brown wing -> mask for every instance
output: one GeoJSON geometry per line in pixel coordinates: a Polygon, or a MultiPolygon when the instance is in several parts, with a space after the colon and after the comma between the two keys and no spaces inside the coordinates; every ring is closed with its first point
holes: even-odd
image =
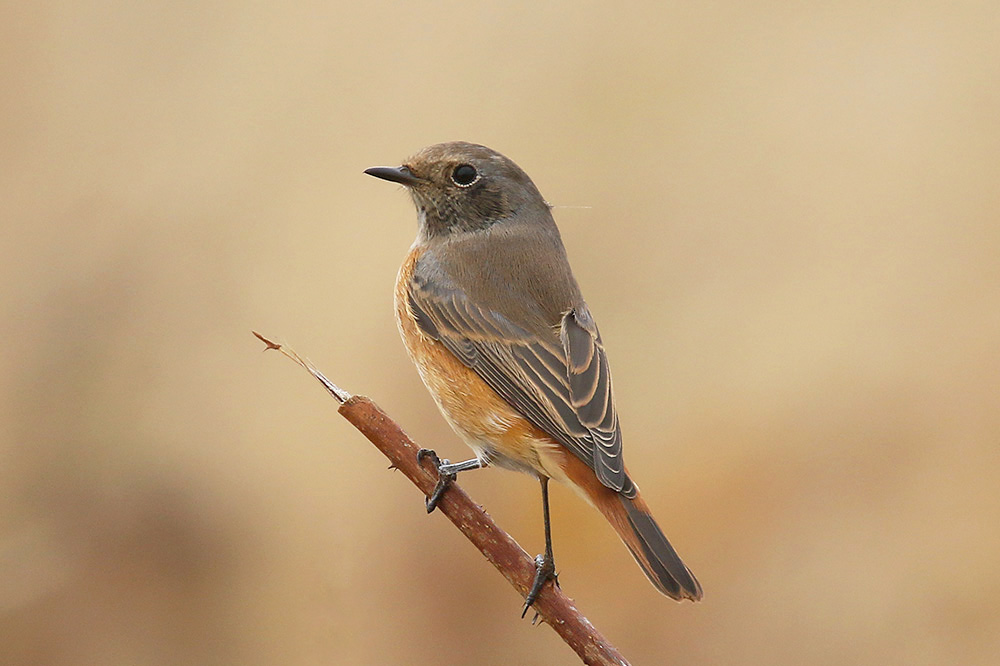
{"type": "Polygon", "coordinates": [[[636,489],[625,472],[622,458],[622,437],[613,400],[609,367],[596,325],[584,305],[564,314],[558,331],[553,328],[550,335],[534,333],[494,311],[477,307],[460,291],[425,278],[412,280],[409,286],[409,300],[418,324],[425,333],[439,341],[465,365],[474,371],[507,402],[532,423],[566,447],[593,470],[602,484],[633,498],[636,489]]]}

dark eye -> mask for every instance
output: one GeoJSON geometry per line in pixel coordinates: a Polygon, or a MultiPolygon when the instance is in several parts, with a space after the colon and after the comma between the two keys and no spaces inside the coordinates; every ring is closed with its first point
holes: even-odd
{"type": "Polygon", "coordinates": [[[456,167],[452,173],[452,180],[458,185],[462,187],[466,187],[472,184],[478,179],[479,175],[477,171],[472,165],[467,164],[463,164],[456,167]]]}

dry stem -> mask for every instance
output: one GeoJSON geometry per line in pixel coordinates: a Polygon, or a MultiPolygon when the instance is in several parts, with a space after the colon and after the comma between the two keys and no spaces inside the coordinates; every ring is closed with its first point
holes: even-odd
{"type": "MultiPolygon", "coordinates": [[[[402,430],[399,426],[372,401],[364,396],[352,395],[332,383],[310,363],[285,346],[275,343],[255,332],[256,336],[270,348],[277,350],[310,372],[340,403],[339,412],[366,437],[426,496],[432,492],[437,479],[436,469],[419,467],[415,453],[419,448],[402,430]]],[[[444,494],[437,507],[482,553],[524,598],[531,586],[535,572],[534,561],[511,536],[497,526],[490,516],[454,483],[444,494]]],[[[547,584],[532,607],[539,616],[575,651],[585,664],[605,666],[628,666],[628,662],[620,654],[577,609],[570,598],[554,585],[547,584]]],[[[512,610],[511,617],[518,614],[512,610]]]]}

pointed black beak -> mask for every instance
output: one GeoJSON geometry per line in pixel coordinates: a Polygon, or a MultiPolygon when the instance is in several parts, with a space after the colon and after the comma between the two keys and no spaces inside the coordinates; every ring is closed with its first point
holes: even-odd
{"type": "Polygon", "coordinates": [[[402,184],[406,186],[410,186],[422,181],[414,175],[407,166],[401,166],[399,167],[372,167],[365,170],[364,173],[381,179],[402,184]]]}

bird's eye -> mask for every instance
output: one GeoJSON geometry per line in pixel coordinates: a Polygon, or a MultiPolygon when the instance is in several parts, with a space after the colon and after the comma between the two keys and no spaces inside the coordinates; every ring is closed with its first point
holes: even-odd
{"type": "Polygon", "coordinates": [[[471,165],[467,164],[463,164],[456,167],[452,173],[451,177],[455,184],[461,187],[467,187],[473,184],[479,177],[477,170],[471,165]]]}

